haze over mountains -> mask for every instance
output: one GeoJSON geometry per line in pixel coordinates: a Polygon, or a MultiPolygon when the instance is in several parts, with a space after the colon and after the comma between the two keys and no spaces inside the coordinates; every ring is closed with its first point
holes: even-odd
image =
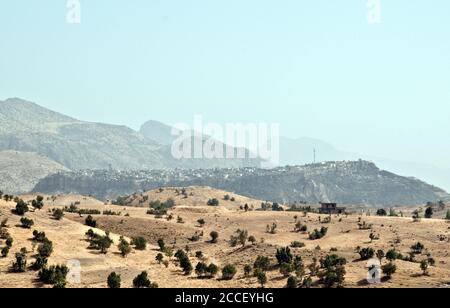
{"type": "MultiPolygon", "coordinates": [[[[86,122],[63,115],[44,108],[34,103],[16,98],[0,101],[0,151],[10,150],[27,153],[34,153],[70,170],[93,169],[116,169],[120,170],[141,169],[204,168],[236,167],[259,166],[260,159],[187,159],[177,160],[172,157],[169,145],[160,143],[147,137],[143,134],[125,126],[86,122]]],[[[42,167],[42,178],[50,172],[45,164],[42,167]]],[[[17,188],[14,192],[25,192],[29,184],[17,188]]],[[[2,182],[6,178],[1,176],[0,187],[7,187],[2,182]]],[[[13,174],[9,173],[7,176],[15,178],[13,174]]],[[[18,171],[16,179],[18,175],[22,172],[18,171]]]]}
{"type": "Polygon", "coordinates": [[[295,139],[280,137],[280,165],[300,165],[312,163],[314,160],[314,148],[316,152],[316,162],[351,160],[356,160],[361,159],[374,162],[379,168],[390,171],[403,176],[418,178],[432,184],[450,191],[450,170],[436,166],[432,164],[428,164],[415,162],[401,161],[360,153],[355,153],[338,149],[332,145],[321,140],[310,138],[301,138],[295,139]]]}
{"type": "Polygon", "coordinates": [[[430,201],[447,200],[450,196],[445,191],[416,179],[403,177],[377,168],[373,163],[361,160],[352,162],[329,162],[302,166],[282,167],[271,169],[246,168],[240,169],[188,170],[124,172],[108,171],[99,171],[68,173],[64,172],[48,176],[37,184],[34,193],[57,194],[75,193],[95,196],[101,199],[114,199],[118,197],[161,187],[209,186],[258,199],[284,203],[305,202],[309,203],[326,202],[337,202],[346,204],[366,206],[413,206],[430,201]]]}
{"type": "MultiPolygon", "coordinates": [[[[175,159],[171,154],[171,145],[176,137],[171,134],[172,126],[152,120],[144,123],[139,131],[123,126],[81,121],[68,116],[57,113],[25,100],[15,98],[0,102],[0,152],[1,165],[9,165],[0,169],[0,188],[15,193],[27,192],[43,178],[60,171],[93,169],[142,170],[202,169],[260,167],[262,160],[258,159],[175,159]]],[[[415,176],[437,186],[450,188],[447,170],[443,170],[422,164],[413,164],[382,159],[338,150],[328,143],[310,138],[292,139],[281,137],[280,142],[280,165],[301,165],[313,162],[313,149],[316,149],[316,162],[324,161],[357,160],[361,158],[374,161],[379,167],[407,176],[415,176]]],[[[295,194],[282,197],[281,187],[270,195],[255,195],[250,188],[245,190],[254,197],[291,201],[302,196],[309,200],[323,200],[317,192],[310,195],[295,194]]],[[[406,192],[423,196],[434,197],[428,193],[436,188],[426,188],[426,194],[421,181],[413,182],[406,178],[399,182],[409,183],[411,189],[406,192]],[[412,193],[414,184],[418,184],[416,192],[412,193]]],[[[326,180],[322,191],[329,189],[326,185],[336,186],[336,182],[326,180]]],[[[403,203],[424,199],[404,197],[403,203]]],[[[221,186],[217,188],[233,189],[237,192],[239,187],[221,186]]],[[[129,188],[117,189],[116,193],[129,192],[129,188]]],[[[337,194],[331,190],[325,196],[333,196],[337,194]]],[[[222,147],[231,147],[222,143],[217,143],[222,147]]],[[[378,202],[376,198],[369,202],[374,204],[378,202]]],[[[362,196],[354,201],[363,202],[362,196]]],[[[263,186],[263,190],[269,190],[269,186],[263,186]]],[[[282,177],[276,180],[283,184],[282,177]]],[[[354,200],[346,197],[342,201],[354,200]]],[[[261,180],[254,178],[255,183],[261,180]]],[[[200,184],[194,180],[193,184],[200,184]]],[[[247,183],[246,187],[252,186],[247,183]]]]}
{"type": "MultiPolygon", "coordinates": [[[[355,153],[338,149],[329,143],[318,139],[304,137],[296,139],[289,138],[281,136],[280,139],[280,161],[279,166],[293,166],[314,163],[314,149],[315,151],[315,162],[340,161],[355,161],[361,159],[374,162],[379,168],[393,172],[403,176],[418,178],[432,184],[450,191],[450,170],[438,167],[431,164],[412,162],[399,161],[360,153],[355,153]]],[[[175,138],[171,133],[172,127],[157,121],[151,120],[142,125],[140,131],[142,134],[151,140],[155,140],[162,144],[170,145],[175,138]]]]}

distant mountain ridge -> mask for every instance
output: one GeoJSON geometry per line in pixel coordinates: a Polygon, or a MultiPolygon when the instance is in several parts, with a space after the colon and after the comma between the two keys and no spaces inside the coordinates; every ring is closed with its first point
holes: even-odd
{"type": "Polygon", "coordinates": [[[46,177],[35,187],[34,192],[55,194],[60,193],[78,193],[88,195],[93,195],[99,198],[115,198],[119,196],[166,186],[169,187],[207,186],[232,192],[253,198],[288,203],[303,201],[314,203],[321,201],[330,201],[345,204],[373,206],[412,206],[442,199],[448,199],[449,195],[443,190],[413,178],[402,177],[386,171],[380,170],[375,164],[365,161],[341,162],[331,162],[309,165],[277,168],[268,170],[253,168],[205,170],[162,170],[127,172],[105,171],[86,171],[74,173],[60,173],[46,177]]]}
{"type": "Polygon", "coordinates": [[[195,159],[177,160],[173,158],[167,145],[159,143],[125,126],[86,122],[82,121],[51,111],[31,102],[15,98],[0,102],[0,119],[2,123],[0,130],[0,150],[11,150],[36,153],[54,161],[72,170],[93,169],[111,169],[126,170],[135,169],[194,168],[211,168],[257,166],[260,160],[239,159],[233,160],[195,159]]]}
{"type": "MultiPolygon", "coordinates": [[[[171,154],[171,146],[161,138],[152,139],[125,126],[114,125],[81,121],[65,115],[49,110],[31,102],[17,98],[0,101],[0,148],[2,152],[0,164],[9,164],[7,170],[0,173],[0,189],[12,193],[21,193],[29,191],[37,184],[39,180],[52,173],[63,170],[106,169],[131,170],[189,168],[235,168],[253,166],[259,166],[260,159],[175,159],[171,154]]],[[[167,126],[160,123],[161,130],[167,133],[167,126]]],[[[151,133],[148,129],[147,136],[151,133]]],[[[157,132],[151,135],[156,136],[157,132]]]]}
{"type": "Polygon", "coordinates": [[[33,103],[18,99],[9,99],[4,102],[0,102],[0,113],[3,123],[0,132],[0,150],[13,150],[27,152],[33,152],[50,159],[72,170],[92,168],[93,169],[103,169],[112,167],[117,169],[148,168],[160,168],[164,167],[163,159],[158,151],[161,146],[155,142],[148,141],[138,133],[128,127],[97,123],[83,122],[46,109],[33,103]]]}
{"type": "Polygon", "coordinates": [[[295,139],[284,137],[280,137],[280,166],[309,164],[314,162],[314,157],[316,162],[351,160],[356,160],[361,159],[371,161],[381,168],[403,176],[413,176],[430,183],[450,191],[450,170],[445,168],[440,168],[430,164],[400,161],[359,153],[355,153],[347,151],[343,151],[324,141],[311,138],[301,138],[295,139]]]}
{"type": "Polygon", "coordinates": [[[183,140],[183,143],[191,145],[191,157],[194,157],[194,145],[199,144],[204,147],[208,146],[207,142],[214,143],[214,147],[218,147],[224,155],[229,152],[237,153],[238,148],[227,145],[218,140],[206,135],[198,136],[195,131],[181,131],[173,127],[157,121],[152,120],[143,124],[140,129],[140,133],[149,140],[155,140],[162,145],[161,151],[164,153],[164,157],[166,157],[170,166],[178,168],[190,169],[205,168],[214,168],[218,167],[223,168],[239,168],[253,166],[261,166],[262,160],[260,159],[252,159],[249,150],[241,148],[245,154],[243,159],[235,158],[216,158],[188,159],[184,158],[178,159],[174,159],[171,153],[173,142],[180,138],[183,140]],[[191,136],[184,139],[182,133],[187,133],[186,135],[191,136]],[[176,132],[175,136],[172,132],[176,132]],[[202,165],[198,163],[202,161],[202,165]]]}

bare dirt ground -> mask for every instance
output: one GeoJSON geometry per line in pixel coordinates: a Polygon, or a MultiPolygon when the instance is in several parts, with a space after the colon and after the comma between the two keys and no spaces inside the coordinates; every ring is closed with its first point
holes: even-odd
{"type": "MultiPolygon", "coordinates": [[[[256,278],[244,278],[243,266],[254,262],[258,255],[270,257],[272,264],[276,264],[275,253],[277,248],[290,245],[294,240],[305,243],[304,248],[291,248],[293,253],[302,257],[307,266],[312,262],[313,257],[320,258],[332,252],[347,259],[345,287],[448,287],[450,282],[450,224],[441,219],[423,219],[418,223],[407,217],[385,217],[353,215],[331,216],[331,223],[321,223],[327,215],[297,212],[287,212],[259,211],[260,201],[209,188],[191,187],[183,194],[176,188],[157,190],[142,194],[137,194],[128,200],[130,205],[122,206],[110,205],[92,198],[76,195],[44,196],[45,207],[40,211],[28,212],[25,217],[33,219],[36,224],[30,229],[20,228],[20,217],[11,213],[16,203],[0,201],[0,220],[8,218],[8,231],[15,241],[7,258],[0,258],[0,287],[45,287],[36,281],[37,273],[30,270],[20,274],[9,272],[15,254],[23,247],[27,248],[28,265],[33,262],[36,247],[31,240],[33,230],[45,231],[48,237],[54,244],[54,250],[48,264],[65,264],[70,260],[79,260],[81,264],[81,284],[68,284],[68,287],[105,287],[108,274],[114,272],[122,275],[122,287],[131,287],[133,278],[144,270],[148,272],[150,279],[162,287],[226,288],[233,287],[259,287],[256,278]],[[356,246],[387,250],[394,248],[406,255],[410,251],[410,247],[419,240],[426,248],[423,254],[416,256],[417,260],[425,259],[428,252],[436,261],[435,267],[430,267],[429,275],[422,275],[420,264],[396,260],[397,271],[392,279],[376,285],[366,283],[367,261],[359,261],[359,254],[355,253],[356,246]],[[220,279],[220,274],[215,279],[198,279],[194,273],[189,276],[184,275],[172,256],[168,269],[154,259],[159,252],[157,242],[161,237],[167,245],[176,249],[189,247],[191,261],[194,267],[198,261],[195,256],[195,251],[202,251],[207,263],[213,262],[221,267],[227,264],[235,264],[238,270],[233,280],[225,281],[220,279]],[[78,201],[78,208],[105,210],[120,212],[121,216],[93,215],[98,223],[96,232],[110,231],[114,244],[105,255],[88,248],[85,233],[90,228],[84,225],[85,215],[66,213],[64,218],[59,221],[52,219],[49,209],[67,206],[78,201]],[[120,256],[117,246],[121,234],[126,237],[143,236],[150,242],[145,251],[134,250],[125,258],[120,256]],[[148,202],[154,200],[164,201],[172,197],[177,205],[168,211],[175,218],[169,221],[147,214],[148,202]],[[256,244],[247,243],[245,247],[230,247],[229,238],[238,229],[245,229],[258,240],[256,244]],[[328,227],[328,234],[320,240],[308,240],[308,233],[293,232],[296,220],[308,225],[308,231],[328,227]],[[217,231],[220,235],[217,243],[210,243],[210,231],[217,231]],[[205,205],[210,198],[219,198],[220,204],[216,207],[205,205]],[[359,230],[358,221],[373,225],[371,230],[359,230]],[[277,224],[276,234],[266,233],[266,225],[277,224]],[[379,234],[380,239],[370,242],[369,233],[379,234]],[[245,212],[240,208],[246,203],[255,209],[245,212]],[[200,240],[193,242],[188,239],[202,232],[200,240]],[[225,194],[235,197],[235,201],[223,201],[225,194]],[[204,227],[197,224],[199,219],[205,219],[204,227]],[[183,223],[177,222],[177,217],[182,217],[183,223]]],[[[275,266],[268,274],[267,287],[285,287],[286,279],[275,266]]],[[[36,196],[21,196],[25,200],[31,200],[36,196]]],[[[0,248],[4,247],[5,241],[0,239],[0,248]]]]}

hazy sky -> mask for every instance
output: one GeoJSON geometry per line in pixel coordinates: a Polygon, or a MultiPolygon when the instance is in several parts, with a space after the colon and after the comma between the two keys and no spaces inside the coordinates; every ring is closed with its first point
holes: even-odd
{"type": "Polygon", "coordinates": [[[150,118],[170,123],[191,122],[194,114],[202,114],[208,122],[280,122],[283,135],[294,137],[308,136],[323,139],[345,150],[403,160],[425,162],[450,167],[450,0],[382,0],[381,24],[372,25],[367,22],[367,0],[309,0],[194,0],[81,0],[81,24],[66,23],[66,0],[0,0],[0,98],[21,97],[66,114],[85,120],[123,124],[136,128],[150,118]]]}

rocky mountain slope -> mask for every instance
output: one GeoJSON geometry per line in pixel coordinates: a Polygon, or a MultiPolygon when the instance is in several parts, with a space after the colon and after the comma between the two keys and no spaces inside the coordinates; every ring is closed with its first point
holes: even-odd
{"type": "Polygon", "coordinates": [[[61,171],[69,171],[65,167],[46,158],[33,153],[29,153],[13,151],[0,151],[0,190],[10,193],[16,194],[30,191],[40,180],[48,175],[61,171]]]}
{"type": "Polygon", "coordinates": [[[208,170],[189,170],[124,172],[106,171],[88,171],[73,173],[61,173],[49,176],[44,179],[35,187],[34,191],[44,193],[67,193],[71,192],[97,196],[99,198],[114,198],[120,195],[126,195],[163,186],[208,186],[233,192],[242,195],[258,199],[291,203],[297,201],[305,201],[313,203],[321,201],[330,201],[346,204],[380,206],[401,206],[416,205],[429,201],[433,201],[449,198],[448,194],[443,190],[413,178],[402,177],[386,171],[381,170],[371,162],[363,161],[347,162],[343,161],[274,169],[270,170],[253,168],[208,170]]]}
{"type": "Polygon", "coordinates": [[[155,167],[160,168],[164,167],[162,155],[158,152],[160,145],[155,142],[151,142],[136,132],[127,127],[96,123],[83,122],[48,110],[33,103],[18,99],[9,99],[4,102],[0,102],[0,115],[2,122],[2,127],[0,131],[0,150],[12,150],[38,153],[40,155],[48,158],[72,170],[91,168],[95,169],[112,167],[120,169],[131,168],[138,168],[142,169],[155,167]]]}
{"type": "Polygon", "coordinates": [[[33,152],[52,160],[72,170],[91,169],[107,169],[112,168],[121,170],[140,169],[187,168],[206,168],[256,166],[260,160],[250,160],[240,159],[232,160],[196,159],[180,161],[173,158],[169,147],[146,137],[142,134],[124,126],[85,122],[48,110],[33,103],[15,98],[0,102],[0,150],[11,150],[27,152],[33,152]]]}
{"type": "Polygon", "coordinates": [[[361,159],[371,161],[381,168],[403,176],[413,176],[443,188],[450,192],[450,170],[442,166],[417,162],[400,161],[393,159],[389,159],[361,153],[355,153],[341,150],[328,143],[321,140],[309,138],[290,139],[285,137],[280,137],[280,166],[293,165],[300,165],[312,163],[314,160],[314,149],[316,152],[316,162],[351,160],[356,160],[361,159]]]}
{"type": "Polygon", "coordinates": [[[191,169],[206,168],[236,168],[261,166],[261,159],[252,159],[250,153],[247,149],[240,149],[229,146],[207,135],[199,136],[193,131],[181,131],[163,123],[151,120],[143,124],[140,129],[140,133],[149,140],[154,140],[162,145],[161,151],[167,160],[166,163],[173,168],[191,169]],[[173,142],[177,140],[181,136],[187,136],[183,140],[183,144],[191,144],[191,157],[194,157],[194,146],[198,144],[202,144],[204,149],[210,149],[207,147],[213,145],[212,147],[220,149],[223,154],[231,152],[235,153],[239,150],[243,151],[245,158],[241,159],[219,158],[185,159],[187,158],[175,159],[171,154],[173,142]],[[178,132],[174,136],[172,132],[178,132]]]}

